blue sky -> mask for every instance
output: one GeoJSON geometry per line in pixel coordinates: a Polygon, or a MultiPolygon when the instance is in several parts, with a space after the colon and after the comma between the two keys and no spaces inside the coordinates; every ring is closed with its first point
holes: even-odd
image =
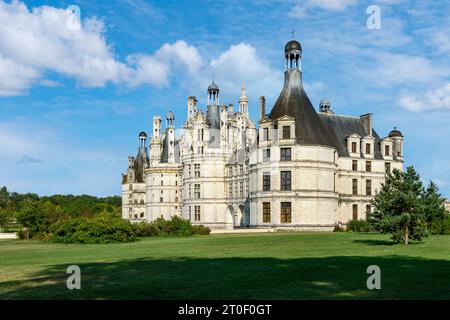
{"type": "Polygon", "coordinates": [[[450,31],[450,1],[375,0],[231,1],[157,1],[131,0],[103,1],[0,1],[0,183],[17,192],[92,194],[102,196],[120,193],[120,173],[126,170],[127,156],[136,153],[138,133],[143,130],[150,132],[153,114],[164,115],[169,109],[175,112],[178,127],[185,120],[188,95],[196,95],[203,108],[206,101],[206,88],[213,77],[221,89],[221,102],[237,104],[242,81],[246,82],[252,118],[257,119],[259,95],[266,96],[268,108],[272,106],[281,89],[283,76],[283,49],[293,29],[303,48],[303,78],[311,101],[317,106],[321,98],[329,98],[336,113],[357,116],[370,112],[374,114],[374,128],[384,137],[395,125],[405,134],[405,164],[415,166],[425,182],[434,180],[446,196],[450,196],[450,31]],[[366,23],[368,5],[378,5],[381,11],[381,29],[369,30],[366,23]],[[72,19],[67,9],[71,4],[80,7],[81,24],[72,19]]]}

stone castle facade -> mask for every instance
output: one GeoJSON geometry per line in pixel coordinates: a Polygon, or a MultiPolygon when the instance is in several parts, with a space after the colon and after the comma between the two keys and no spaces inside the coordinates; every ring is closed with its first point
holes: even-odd
{"type": "Polygon", "coordinates": [[[265,97],[260,97],[258,127],[249,117],[249,102],[243,85],[237,110],[232,104],[220,104],[220,89],[214,82],[208,87],[206,112],[200,109],[196,97],[189,97],[187,104],[187,119],[182,129],[176,130],[174,113],[170,112],[166,115],[166,124],[163,130],[161,117],[155,116],[153,120],[153,133],[150,139],[150,150],[147,150],[147,135],[143,131],[139,136],[139,147],[137,156],[128,158],[128,169],[122,180],[123,218],[133,221],[152,221],[159,217],[169,218],[175,215],[188,219],[194,224],[206,225],[213,229],[231,229],[239,227],[258,227],[283,228],[299,230],[331,230],[339,223],[345,223],[352,219],[362,219],[371,209],[370,202],[384,180],[386,172],[396,169],[403,170],[403,134],[395,128],[385,137],[379,136],[372,126],[372,113],[357,117],[337,115],[332,111],[330,102],[325,99],[321,101],[318,112],[313,107],[303,87],[301,66],[302,48],[298,41],[292,40],[285,46],[285,83],[280,95],[270,112],[266,114],[265,97]]]}

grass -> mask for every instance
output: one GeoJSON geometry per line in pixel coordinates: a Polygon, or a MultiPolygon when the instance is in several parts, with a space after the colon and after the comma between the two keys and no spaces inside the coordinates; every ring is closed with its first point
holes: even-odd
{"type": "Polygon", "coordinates": [[[159,237],[142,239],[134,243],[123,243],[104,245],[68,245],[48,243],[40,241],[0,241],[0,299],[450,299],[450,236],[433,236],[420,243],[414,243],[408,246],[392,243],[387,235],[350,233],[278,233],[274,234],[222,235],[189,238],[159,237]],[[82,275],[81,290],[67,290],[66,285],[66,268],[73,264],[80,265],[82,275]],[[368,290],[366,286],[367,275],[366,270],[369,265],[378,265],[381,269],[381,290],[368,290]]]}

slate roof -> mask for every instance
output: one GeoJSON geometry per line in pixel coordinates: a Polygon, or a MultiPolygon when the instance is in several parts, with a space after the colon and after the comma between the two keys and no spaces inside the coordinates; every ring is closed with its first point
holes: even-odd
{"type": "MultiPolygon", "coordinates": [[[[347,137],[355,133],[361,137],[365,137],[370,133],[365,130],[360,118],[354,117],[345,116],[337,115],[333,114],[329,115],[318,113],[318,115],[321,120],[334,137],[338,153],[340,156],[349,157],[347,146],[347,137]]],[[[374,155],[375,159],[383,159],[380,147],[380,138],[376,131],[372,128],[372,135],[375,139],[374,144],[374,155]]]]}
{"type": "Polygon", "coordinates": [[[268,117],[275,121],[283,116],[287,115],[295,119],[296,139],[299,144],[310,145],[323,145],[337,148],[334,138],[317,114],[301,84],[301,75],[299,70],[289,70],[285,72],[285,83],[281,93],[268,117]]]}

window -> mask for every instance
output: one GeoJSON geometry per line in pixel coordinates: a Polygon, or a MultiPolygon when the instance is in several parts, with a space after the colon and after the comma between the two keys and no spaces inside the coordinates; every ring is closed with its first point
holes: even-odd
{"type": "Polygon", "coordinates": [[[175,197],[175,202],[178,202],[179,200],[179,198],[177,197],[175,197]]]}
{"type": "Polygon", "coordinates": [[[270,173],[264,173],[263,176],[263,191],[270,191],[270,173]]]}
{"type": "Polygon", "coordinates": [[[372,195],[372,184],[371,182],[373,181],[369,180],[366,180],[366,195],[368,196],[372,195]]]}
{"type": "Polygon", "coordinates": [[[189,220],[191,221],[192,217],[191,218],[192,211],[191,210],[191,206],[188,207],[189,220]]]}
{"type": "Polygon", "coordinates": [[[282,133],[283,135],[282,134],[283,139],[290,139],[291,137],[291,127],[289,126],[283,126],[282,131],[283,129],[282,133]]]}
{"type": "Polygon", "coordinates": [[[140,214],[140,218],[144,218],[144,213],[142,211],[140,214]]]}
{"type": "Polygon", "coordinates": [[[204,130],[202,129],[198,129],[198,137],[199,141],[203,141],[204,139],[204,130]]]}
{"type": "Polygon", "coordinates": [[[191,177],[191,164],[189,164],[188,167],[188,177],[191,177]]]}
{"type": "Polygon", "coordinates": [[[389,156],[390,154],[390,147],[391,146],[387,145],[385,147],[385,156],[389,156]]]}
{"type": "Polygon", "coordinates": [[[200,184],[194,184],[194,198],[196,199],[200,199],[200,184]]]}
{"type": "Polygon", "coordinates": [[[263,128],[263,132],[264,136],[263,137],[264,141],[269,141],[269,129],[267,128],[263,128]]]}
{"type": "Polygon", "coordinates": [[[271,209],[270,202],[264,202],[263,205],[263,223],[270,223],[271,221],[271,209]]]}
{"type": "Polygon", "coordinates": [[[370,161],[366,161],[366,172],[371,172],[372,170],[372,162],[370,161]]]}
{"type": "Polygon", "coordinates": [[[239,187],[240,197],[242,198],[244,197],[244,193],[243,182],[241,182],[243,181],[239,182],[239,187]]]}
{"type": "Polygon", "coordinates": [[[366,145],[366,154],[371,154],[371,145],[372,144],[368,143],[366,145]]]}
{"type": "Polygon", "coordinates": [[[286,191],[292,190],[291,189],[291,171],[281,171],[281,190],[286,191]]]}
{"type": "Polygon", "coordinates": [[[391,163],[387,162],[385,164],[385,172],[388,174],[392,173],[391,172],[391,163]]]}
{"type": "Polygon", "coordinates": [[[357,160],[353,160],[352,163],[352,170],[354,171],[358,171],[358,162],[357,160]]]}
{"type": "Polygon", "coordinates": [[[160,183],[162,187],[164,184],[163,180],[162,179],[160,183]]]}
{"type": "Polygon", "coordinates": [[[200,177],[200,164],[194,164],[194,176],[196,177],[200,177]]]}
{"type": "Polygon", "coordinates": [[[160,201],[162,204],[163,201],[163,197],[160,197],[160,201]]]}
{"type": "Polygon", "coordinates": [[[353,195],[357,195],[358,193],[358,181],[357,179],[353,179],[352,182],[352,193],[353,195]]]}
{"type": "Polygon", "coordinates": [[[291,161],[291,148],[281,148],[281,161],[291,161]]]}
{"type": "Polygon", "coordinates": [[[271,151],[271,149],[266,149],[264,150],[263,151],[263,162],[267,162],[270,161],[271,151]]]}
{"type": "Polygon", "coordinates": [[[230,180],[229,185],[229,197],[232,198],[233,196],[233,184],[230,180]]]}
{"type": "Polygon", "coordinates": [[[352,142],[351,144],[352,148],[352,153],[357,153],[357,143],[356,142],[352,142]]]}
{"type": "Polygon", "coordinates": [[[144,200],[142,198],[140,201],[141,206],[142,205],[144,204],[144,200]]]}
{"type": "Polygon", "coordinates": [[[353,220],[357,220],[358,218],[358,205],[356,204],[353,205],[353,209],[352,216],[353,220]]]}
{"type": "Polygon", "coordinates": [[[366,218],[370,216],[371,212],[371,205],[366,205],[366,218]]]}
{"type": "Polygon", "coordinates": [[[291,202],[281,202],[281,213],[280,222],[283,223],[291,223],[292,219],[291,212],[291,202]]]}
{"type": "Polygon", "coordinates": [[[194,209],[194,220],[196,221],[200,221],[200,206],[195,206],[194,209]]]}
{"type": "Polygon", "coordinates": [[[131,192],[133,188],[132,184],[129,184],[129,189],[131,192]]]}
{"type": "Polygon", "coordinates": [[[243,175],[243,165],[240,165],[239,168],[240,175],[243,175]]]}

